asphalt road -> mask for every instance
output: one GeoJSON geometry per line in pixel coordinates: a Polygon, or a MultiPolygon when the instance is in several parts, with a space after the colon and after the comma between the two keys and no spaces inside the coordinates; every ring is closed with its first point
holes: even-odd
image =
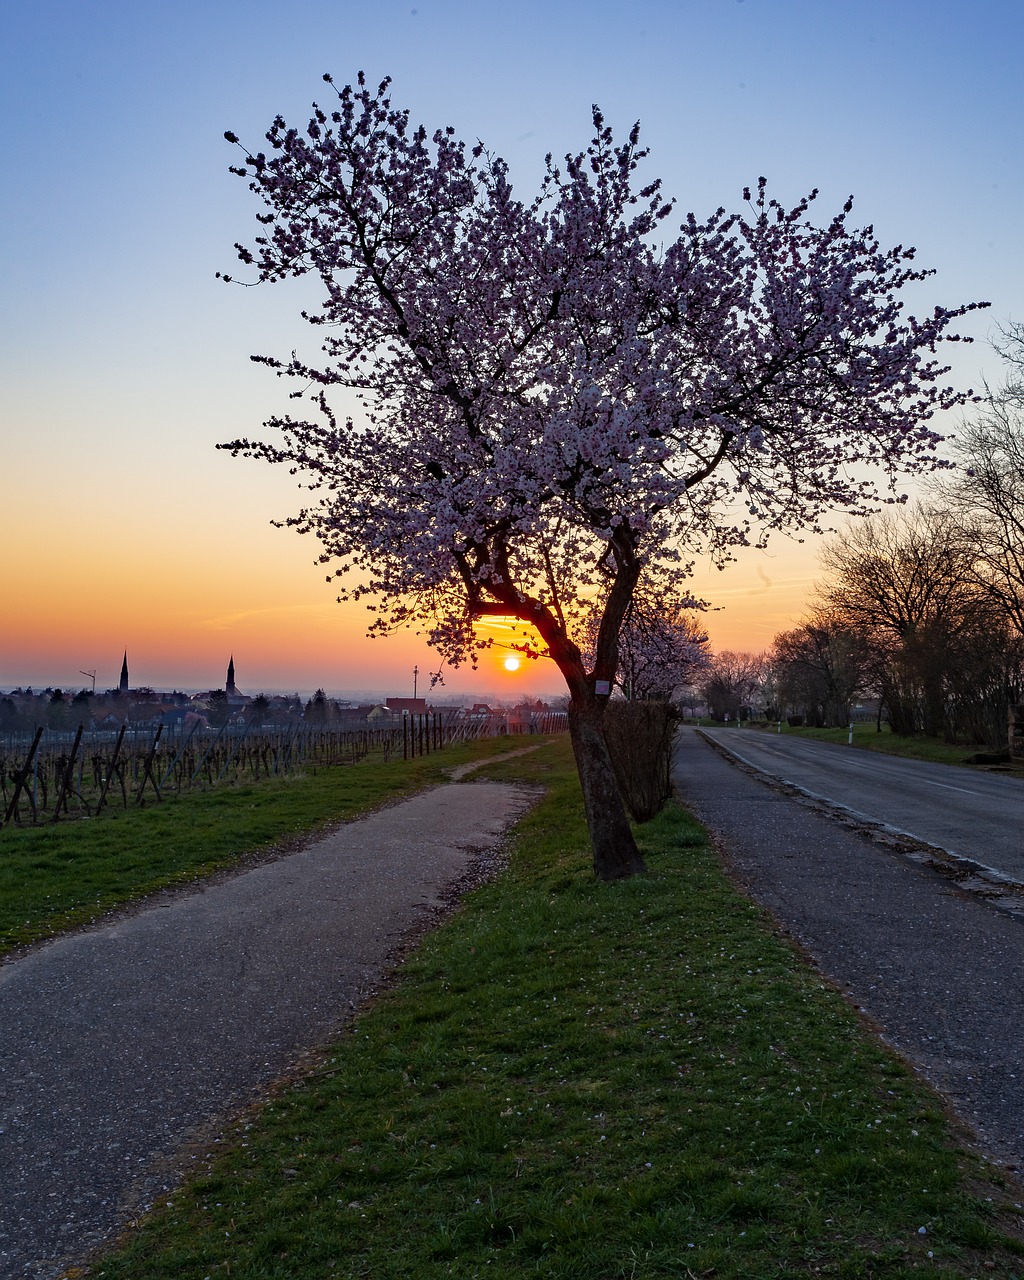
{"type": "MultiPolygon", "coordinates": [[[[711,830],[738,881],[767,909],[819,967],[879,1027],[884,1038],[946,1096],[986,1150],[1011,1168],[1024,1166],[1024,938],[1024,921],[923,863],[912,860],[733,763],[691,729],[683,729],[677,745],[673,775],[677,794],[711,830]]],[[[762,737],[752,730],[743,743],[762,737]]]]}
{"type": "Polygon", "coordinates": [[[953,766],[906,760],[850,747],[755,730],[715,729],[701,731],[752,767],[851,812],[853,816],[912,837],[954,856],[978,865],[993,876],[1024,884],[1024,780],[953,766]]]}
{"type": "Polygon", "coordinates": [[[100,1244],[177,1181],[176,1163],[189,1140],[210,1140],[210,1127],[343,1027],[355,1006],[372,994],[402,937],[444,905],[463,876],[482,865],[505,829],[532,801],[524,790],[492,782],[439,787],[335,830],[306,849],[190,892],[174,893],[89,932],[66,936],[0,966],[0,1278],[47,1280],[100,1244]]]}

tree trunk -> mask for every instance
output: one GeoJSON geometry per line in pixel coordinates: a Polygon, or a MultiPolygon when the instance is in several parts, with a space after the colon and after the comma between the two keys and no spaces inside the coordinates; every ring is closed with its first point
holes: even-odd
{"type": "Polygon", "coordinates": [[[595,877],[601,880],[616,880],[646,871],[646,866],[635,841],[618,787],[603,731],[604,699],[591,698],[583,701],[573,697],[569,710],[570,734],[583,794],[586,816],[592,844],[595,877]]]}
{"type": "MultiPolygon", "coordinates": [[[[601,723],[617,669],[619,633],[640,574],[634,536],[624,524],[614,531],[609,546],[616,569],[601,616],[592,670],[588,672],[579,647],[569,634],[559,606],[523,594],[513,586],[506,550],[502,547],[491,557],[499,573],[486,587],[497,599],[483,601],[471,586],[469,608],[473,618],[495,615],[501,617],[513,616],[536,628],[565,679],[569,694],[569,727],[592,846],[595,878],[608,881],[625,878],[648,870],[635,842],[617,782],[601,723]]],[[[464,564],[467,581],[472,580],[472,565],[464,564]]]]}

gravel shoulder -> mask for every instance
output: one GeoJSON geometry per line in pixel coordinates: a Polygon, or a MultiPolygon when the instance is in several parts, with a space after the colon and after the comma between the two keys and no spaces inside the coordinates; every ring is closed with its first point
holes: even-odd
{"type": "Polygon", "coordinates": [[[173,1183],[180,1153],[219,1119],[243,1105],[342,1027],[359,1005],[374,994],[404,942],[435,920],[469,882],[493,871],[503,834],[535,798],[527,789],[489,781],[438,787],[334,830],[305,848],[186,892],[167,895],[92,929],[57,939],[0,967],[0,1276],[49,1280],[112,1235],[173,1183]]]}
{"type": "Polygon", "coordinates": [[[864,831],[853,830],[819,807],[814,808],[731,763],[692,730],[681,731],[673,772],[677,794],[712,832],[739,882],[767,909],[819,967],[879,1027],[883,1038],[944,1095],[987,1153],[1008,1168],[1019,1171],[1024,1155],[1024,1032],[1024,921],[989,899],[864,831]]]}

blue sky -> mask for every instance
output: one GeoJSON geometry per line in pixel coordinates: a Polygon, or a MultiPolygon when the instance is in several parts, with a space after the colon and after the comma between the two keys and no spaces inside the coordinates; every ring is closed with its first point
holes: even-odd
{"type": "MultiPolygon", "coordinates": [[[[918,309],[984,299],[993,303],[964,329],[983,340],[996,322],[1024,318],[1022,113],[1019,66],[1024,10],[1019,4],[798,0],[682,0],[678,3],[393,3],[198,4],[40,3],[7,17],[0,66],[5,143],[0,252],[3,495],[0,524],[6,547],[18,547],[0,606],[0,685],[67,682],[78,668],[114,664],[125,644],[135,649],[147,684],[217,682],[226,650],[259,652],[261,636],[293,626],[295,640],[276,675],[266,654],[247,671],[259,685],[344,687],[393,683],[422,652],[408,641],[363,651],[358,617],[337,608],[306,543],[267,524],[296,506],[288,479],[214,452],[215,442],[254,431],[281,400],[277,383],[247,359],[252,351],[286,352],[306,338],[297,313],[305,298],[287,286],[249,291],[223,286],[214,273],[234,268],[233,241],[251,238],[256,205],[228,170],[227,128],[256,146],[276,112],[304,124],[311,100],[328,94],[320,75],[394,77],[394,98],[430,126],[449,124],[505,155],[522,190],[533,191],[546,150],[559,154],[586,142],[592,101],[622,133],[639,117],[651,161],[682,213],[733,205],[762,172],[784,202],[821,187],[820,216],[827,217],[853,192],[857,220],[874,223],[884,243],[916,244],[920,262],[938,271],[913,300],[918,309]]],[[[812,548],[778,548],[767,560],[750,559],[697,587],[727,608],[711,622],[730,647],[761,649],[795,612],[814,568],[812,548]],[[760,593],[761,621],[733,635],[728,619],[760,593]]],[[[956,352],[955,380],[967,386],[1000,371],[984,341],[956,352]]]]}

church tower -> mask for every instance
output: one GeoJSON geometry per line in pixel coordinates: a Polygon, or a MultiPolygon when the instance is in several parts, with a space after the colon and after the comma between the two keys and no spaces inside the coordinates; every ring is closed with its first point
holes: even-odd
{"type": "Polygon", "coordinates": [[[126,650],[125,649],[120,676],[119,689],[120,694],[129,692],[129,676],[126,650]]]}
{"type": "Polygon", "coordinates": [[[227,671],[225,691],[228,697],[232,697],[237,695],[237,691],[235,683],[235,675],[234,671],[233,654],[229,659],[227,671]]]}

